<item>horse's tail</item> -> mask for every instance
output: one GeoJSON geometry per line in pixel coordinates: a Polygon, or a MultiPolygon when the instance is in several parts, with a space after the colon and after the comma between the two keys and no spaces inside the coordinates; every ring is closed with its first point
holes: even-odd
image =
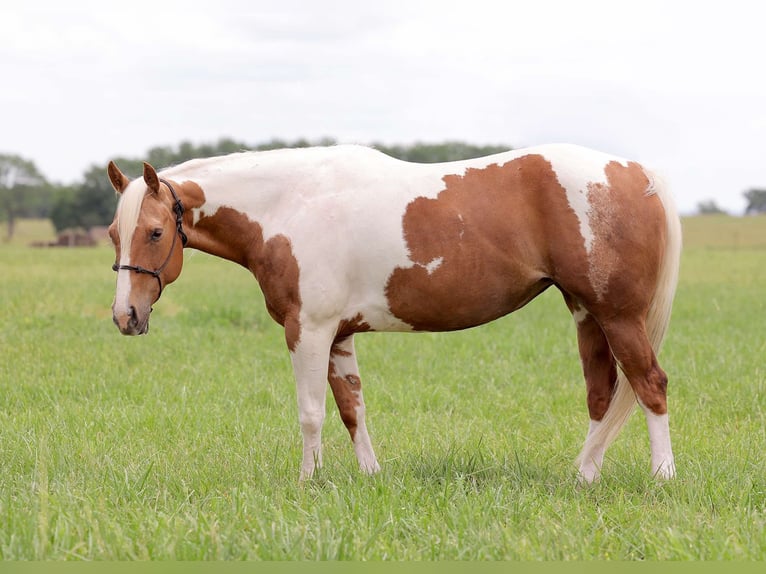
{"type": "MultiPolygon", "coordinates": [[[[661,201],[664,209],[667,229],[665,249],[659,271],[655,293],[651,302],[646,319],[646,328],[648,337],[655,354],[659,353],[669,323],[672,305],[678,280],[682,240],[681,225],[673,199],[665,184],[655,174],[645,171],[649,182],[646,195],[657,195],[661,201]]],[[[604,451],[616,437],[632,413],[637,402],[636,396],[624,373],[618,368],[616,385],[608,409],[599,425],[588,436],[577,460],[578,465],[584,461],[595,458],[595,453],[604,451]]]]}
{"type": "Polygon", "coordinates": [[[647,172],[650,183],[647,192],[650,195],[656,194],[660,199],[664,208],[667,228],[666,247],[658,278],[656,291],[647,316],[647,333],[655,354],[659,353],[663,341],[670,321],[671,311],[679,275],[682,241],[682,234],[681,223],[672,196],[663,182],[659,181],[657,177],[647,172]]]}

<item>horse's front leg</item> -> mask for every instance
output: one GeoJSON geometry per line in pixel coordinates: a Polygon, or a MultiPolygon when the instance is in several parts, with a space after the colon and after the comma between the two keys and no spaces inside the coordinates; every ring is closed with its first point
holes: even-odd
{"type": "Polygon", "coordinates": [[[321,433],[325,415],[325,402],[327,383],[329,355],[334,335],[332,331],[301,329],[299,341],[291,348],[291,358],[296,381],[299,418],[303,440],[303,456],[300,477],[303,480],[311,477],[316,469],[322,465],[321,433]]]}

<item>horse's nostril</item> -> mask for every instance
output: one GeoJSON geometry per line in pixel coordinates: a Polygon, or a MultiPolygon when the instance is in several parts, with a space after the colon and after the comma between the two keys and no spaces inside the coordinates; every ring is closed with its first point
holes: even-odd
{"type": "Polygon", "coordinates": [[[129,327],[133,328],[137,325],[137,320],[136,311],[134,306],[130,306],[128,310],[128,316],[129,320],[128,323],[129,327]]]}

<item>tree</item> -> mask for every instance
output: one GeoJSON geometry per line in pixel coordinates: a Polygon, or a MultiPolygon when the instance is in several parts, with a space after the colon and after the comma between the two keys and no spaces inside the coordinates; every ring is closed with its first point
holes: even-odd
{"type": "Polygon", "coordinates": [[[727,214],[724,210],[718,206],[714,200],[710,199],[699,202],[697,205],[697,209],[699,214],[703,215],[722,214],[727,214]]]}
{"type": "Polygon", "coordinates": [[[57,232],[67,229],[75,228],[79,226],[79,220],[75,200],[75,189],[72,187],[59,187],[53,198],[49,216],[57,232]]]}
{"type": "MultiPolygon", "coordinates": [[[[118,199],[108,178],[105,167],[101,165],[92,165],[84,175],[81,183],[65,188],[60,188],[53,199],[50,216],[55,228],[59,232],[65,229],[78,228],[89,230],[93,227],[107,225],[112,221],[118,199]]],[[[142,164],[140,160],[122,158],[116,160],[126,174],[132,177],[140,175],[142,168],[142,164]]]]}
{"type": "Polygon", "coordinates": [[[743,193],[748,202],[745,212],[746,215],[751,214],[759,214],[766,213],[766,189],[751,189],[743,193]]]}
{"type": "Polygon", "coordinates": [[[407,161],[421,163],[432,163],[454,161],[479,157],[510,150],[509,146],[492,145],[478,146],[456,141],[450,141],[437,144],[417,143],[409,146],[397,145],[388,146],[381,144],[372,144],[375,148],[393,157],[407,161]]]}
{"type": "Polygon", "coordinates": [[[46,181],[33,162],[16,155],[0,154],[0,219],[7,220],[7,229],[6,240],[10,240],[14,234],[17,217],[32,216],[37,215],[41,211],[45,211],[45,200],[43,196],[51,191],[46,181]]]}

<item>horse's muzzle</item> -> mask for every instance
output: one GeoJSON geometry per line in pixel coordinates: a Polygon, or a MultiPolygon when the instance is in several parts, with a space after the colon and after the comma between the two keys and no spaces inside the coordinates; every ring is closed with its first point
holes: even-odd
{"type": "Polygon", "coordinates": [[[149,328],[149,312],[142,318],[134,306],[130,306],[126,312],[122,313],[113,312],[113,321],[123,335],[142,335],[147,333],[149,328]]]}

